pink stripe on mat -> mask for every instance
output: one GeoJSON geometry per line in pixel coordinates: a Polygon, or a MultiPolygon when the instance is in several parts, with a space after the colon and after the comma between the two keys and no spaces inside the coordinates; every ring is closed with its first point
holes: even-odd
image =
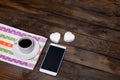
{"type": "Polygon", "coordinates": [[[0,59],[1,58],[8,61],[12,63],[21,64],[19,65],[27,66],[33,68],[34,66],[34,64],[29,63],[21,61],[22,60],[19,60],[12,58],[9,57],[4,55],[0,55],[0,59]]]}
{"type": "Polygon", "coordinates": [[[38,37],[25,33],[21,32],[21,31],[9,28],[7,28],[2,25],[0,25],[0,31],[2,31],[12,34],[16,35],[20,37],[27,36],[31,37],[37,40],[38,41],[40,41],[44,43],[48,40],[46,38],[38,37]]]}

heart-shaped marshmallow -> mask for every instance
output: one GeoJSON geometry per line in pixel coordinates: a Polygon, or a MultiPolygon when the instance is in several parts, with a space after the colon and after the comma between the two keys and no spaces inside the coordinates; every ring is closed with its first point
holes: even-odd
{"type": "Polygon", "coordinates": [[[66,32],[64,36],[64,41],[66,42],[70,42],[74,41],[75,37],[75,35],[70,32],[66,32]]]}
{"type": "Polygon", "coordinates": [[[56,33],[52,33],[50,36],[50,40],[55,43],[59,43],[61,36],[59,32],[54,32],[56,33]]]}

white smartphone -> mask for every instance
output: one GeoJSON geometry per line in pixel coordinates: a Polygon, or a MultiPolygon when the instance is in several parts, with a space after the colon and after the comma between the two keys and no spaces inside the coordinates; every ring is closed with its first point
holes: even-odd
{"type": "Polygon", "coordinates": [[[42,64],[40,68],[40,72],[41,72],[54,76],[56,76],[58,72],[60,67],[65,53],[66,47],[65,46],[57,45],[58,44],[51,43],[44,58],[42,64]]]}

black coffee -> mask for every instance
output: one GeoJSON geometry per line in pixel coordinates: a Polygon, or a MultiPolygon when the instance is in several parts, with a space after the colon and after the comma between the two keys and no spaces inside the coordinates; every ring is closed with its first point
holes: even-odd
{"type": "Polygon", "coordinates": [[[25,48],[29,47],[32,43],[32,41],[28,39],[24,39],[19,41],[19,45],[23,48],[25,48]]]}

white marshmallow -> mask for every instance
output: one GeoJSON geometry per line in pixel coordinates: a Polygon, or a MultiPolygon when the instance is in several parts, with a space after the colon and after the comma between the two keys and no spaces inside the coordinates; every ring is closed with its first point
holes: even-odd
{"type": "Polygon", "coordinates": [[[54,32],[56,33],[52,33],[50,36],[50,40],[55,43],[59,43],[61,36],[62,35],[58,32],[54,32]]]}
{"type": "Polygon", "coordinates": [[[70,32],[66,32],[64,36],[64,41],[67,42],[71,42],[75,40],[75,35],[70,32]]]}

